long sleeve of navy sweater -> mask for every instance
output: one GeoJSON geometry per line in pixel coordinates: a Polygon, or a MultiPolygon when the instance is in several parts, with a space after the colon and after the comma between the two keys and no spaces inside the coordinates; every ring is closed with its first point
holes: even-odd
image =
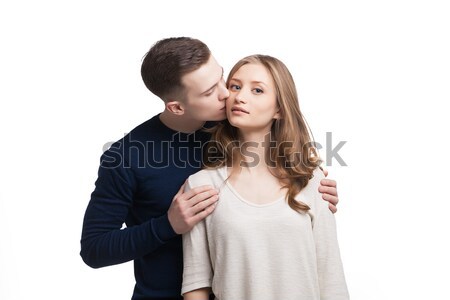
{"type": "Polygon", "coordinates": [[[115,143],[102,155],[96,183],[85,213],[81,242],[81,255],[86,264],[94,268],[117,264],[134,260],[136,284],[132,299],[180,299],[182,271],[182,250],[181,237],[174,232],[168,220],[167,211],[175,195],[186,178],[200,169],[202,148],[209,137],[206,133],[199,131],[192,134],[184,134],[168,129],[156,116],[134,129],[122,139],[115,143]],[[126,227],[122,228],[125,222],[126,227]]]}

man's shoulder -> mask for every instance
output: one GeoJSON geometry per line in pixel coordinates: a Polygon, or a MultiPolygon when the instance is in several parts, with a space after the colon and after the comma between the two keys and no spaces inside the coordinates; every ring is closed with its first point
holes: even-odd
{"type": "Polygon", "coordinates": [[[161,132],[159,121],[159,114],[147,120],[138,125],[131,130],[127,133],[125,133],[123,137],[116,141],[110,146],[113,148],[123,148],[125,149],[131,147],[137,143],[141,143],[145,144],[146,142],[159,140],[158,136],[161,132]]]}
{"type": "Polygon", "coordinates": [[[158,116],[158,114],[135,127],[129,132],[125,133],[123,137],[109,144],[108,148],[104,149],[103,156],[110,156],[115,153],[121,153],[119,154],[127,153],[130,149],[134,149],[147,148],[147,144],[152,141],[156,141],[159,139],[154,135],[158,130],[155,120],[158,116]]]}
{"type": "Polygon", "coordinates": [[[145,121],[134,128],[125,136],[132,136],[137,139],[139,138],[142,139],[150,139],[156,134],[160,134],[162,130],[161,126],[161,122],[159,119],[159,113],[151,118],[145,121]]]}

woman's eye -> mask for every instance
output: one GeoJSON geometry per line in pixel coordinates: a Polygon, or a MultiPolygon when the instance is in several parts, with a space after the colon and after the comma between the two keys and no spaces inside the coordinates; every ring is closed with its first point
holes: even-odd
{"type": "Polygon", "coordinates": [[[233,90],[240,90],[240,86],[233,84],[231,86],[230,84],[230,89],[233,90]]]}
{"type": "Polygon", "coordinates": [[[263,91],[263,90],[258,88],[255,88],[254,91],[259,94],[264,92],[263,91]]]}

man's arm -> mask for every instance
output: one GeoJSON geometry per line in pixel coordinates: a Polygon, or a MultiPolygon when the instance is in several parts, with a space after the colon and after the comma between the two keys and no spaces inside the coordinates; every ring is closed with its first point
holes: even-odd
{"type": "Polygon", "coordinates": [[[131,169],[120,166],[111,167],[102,159],[95,188],[85,213],[82,233],[80,254],[87,265],[97,268],[121,263],[136,259],[154,251],[174,237],[189,230],[200,220],[211,212],[214,206],[198,214],[196,213],[218,200],[212,196],[218,193],[211,187],[200,187],[187,193],[182,193],[182,188],[176,195],[168,213],[150,219],[139,225],[121,229],[132,205],[133,195],[137,184],[131,169]]]}
{"type": "MultiPolygon", "coordinates": [[[[339,201],[337,189],[337,183],[335,180],[329,179],[323,179],[320,181],[319,192],[322,193],[322,199],[329,202],[329,209],[334,213],[338,212],[337,211],[337,205],[339,201]]],[[[326,178],[327,174],[328,176],[328,171],[324,169],[323,168],[323,172],[326,178]]]]}

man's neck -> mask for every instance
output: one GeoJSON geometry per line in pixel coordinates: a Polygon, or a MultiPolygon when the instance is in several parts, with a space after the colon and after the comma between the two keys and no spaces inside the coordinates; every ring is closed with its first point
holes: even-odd
{"type": "Polygon", "coordinates": [[[176,115],[165,109],[159,116],[161,122],[170,129],[184,133],[191,133],[202,128],[205,123],[204,121],[195,120],[188,118],[183,115],[176,115]]]}

